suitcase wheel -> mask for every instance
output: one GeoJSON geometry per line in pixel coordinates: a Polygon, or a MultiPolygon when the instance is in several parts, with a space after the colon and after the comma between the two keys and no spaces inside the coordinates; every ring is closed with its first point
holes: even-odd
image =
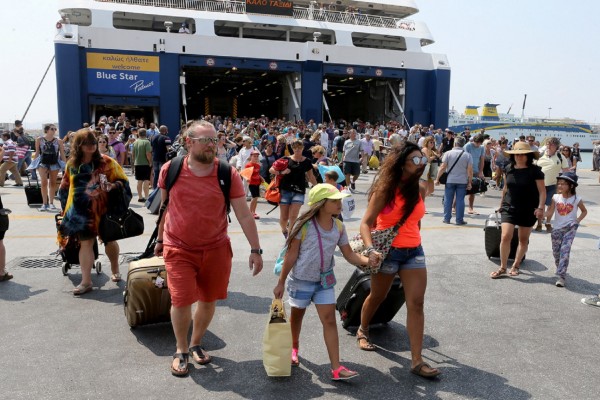
{"type": "Polygon", "coordinates": [[[70,264],[66,262],[63,262],[62,266],[62,270],[63,276],[67,276],[68,275],[68,271],[70,268],[70,264]]]}
{"type": "Polygon", "coordinates": [[[102,270],[101,262],[100,261],[96,261],[94,265],[97,274],[100,275],[102,270]]]}

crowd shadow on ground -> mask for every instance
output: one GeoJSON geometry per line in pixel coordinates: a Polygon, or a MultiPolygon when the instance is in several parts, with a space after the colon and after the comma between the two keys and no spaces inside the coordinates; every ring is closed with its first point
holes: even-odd
{"type": "Polygon", "coordinates": [[[241,292],[228,291],[228,295],[227,299],[217,302],[217,307],[227,307],[233,310],[243,311],[254,314],[265,315],[265,321],[268,314],[272,300],[273,299],[269,297],[251,296],[241,292]]]}
{"type": "Polygon", "coordinates": [[[4,282],[0,283],[0,300],[18,302],[22,302],[27,300],[31,297],[35,296],[48,291],[48,289],[43,289],[32,291],[32,287],[28,285],[22,284],[11,280],[4,282]]]}
{"type": "Polygon", "coordinates": [[[317,364],[308,359],[300,357],[300,366],[292,368],[291,376],[274,378],[266,376],[261,360],[254,360],[238,362],[218,357],[213,357],[213,363],[204,366],[190,365],[190,378],[205,390],[212,392],[230,392],[247,399],[301,399],[316,398],[333,395],[354,399],[381,398],[425,398],[438,399],[447,398],[449,393],[461,398],[512,399],[528,399],[532,396],[525,391],[508,385],[507,378],[463,364],[457,360],[430,349],[439,345],[436,339],[427,336],[424,344],[425,352],[433,354],[437,360],[432,364],[440,367],[443,372],[441,376],[433,380],[427,380],[410,373],[411,360],[395,353],[409,350],[408,342],[398,335],[404,328],[394,323],[377,333],[373,330],[373,339],[381,344],[376,354],[396,364],[388,369],[380,369],[366,365],[348,362],[343,363],[349,368],[359,372],[360,376],[353,380],[337,382],[331,381],[330,364],[317,364]],[[401,331],[391,335],[390,331],[401,331]]]}

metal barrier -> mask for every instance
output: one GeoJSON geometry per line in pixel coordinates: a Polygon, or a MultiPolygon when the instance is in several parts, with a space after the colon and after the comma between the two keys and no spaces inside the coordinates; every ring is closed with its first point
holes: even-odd
{"type": "MultiPolygon", "coordinates": [[[[319,9],[299,7],[294,7],[293,14],[293,18],[319,21],[324,22],[338,23],[408,30],[412,31],[416,29],[414,21],[402,19],[343,11],[332,11],[323,9],[319,9]]],[[[223,0],[219,1],[213,0],[94,0],[98,2],[126,4],[134,5],[192,10],[214,12],[242,14],[246,13],[245,1],[223,0]]]]}

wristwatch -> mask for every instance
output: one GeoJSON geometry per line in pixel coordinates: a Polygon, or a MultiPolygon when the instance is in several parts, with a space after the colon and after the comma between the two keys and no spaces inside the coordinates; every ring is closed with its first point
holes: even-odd
{"type": "Polygon", "coordinates": [[[260,248],[256,249],[251,249],[251,254],[257,254],[261,255],[263,254],[263,250],[260,248]]]}

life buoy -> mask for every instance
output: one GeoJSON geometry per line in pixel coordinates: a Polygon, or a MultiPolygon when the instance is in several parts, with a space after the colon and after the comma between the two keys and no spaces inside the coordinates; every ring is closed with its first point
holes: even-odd
{"type": "Polygon", "coordinates": [[[60,29],[59,30],[62,28],[62,24],[59,20],[56,24],[56,29],[60,29]]]}

